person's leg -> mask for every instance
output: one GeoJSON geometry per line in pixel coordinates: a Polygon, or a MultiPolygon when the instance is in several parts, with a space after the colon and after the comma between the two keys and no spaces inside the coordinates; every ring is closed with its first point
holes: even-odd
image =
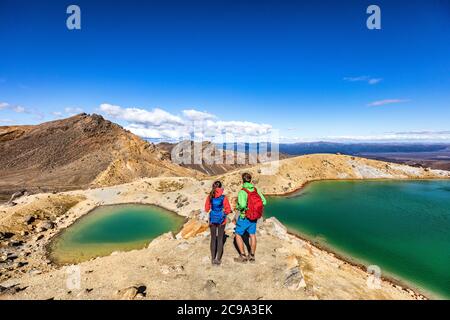
{"type": "Polygon", "coordinates": [[[257,240],[256,239],[256,234],[252,234],[251,233],[250,238],[251,254],[254,255],[255,255],[256,249],[257,240]]]}
{"type": "Polygon", "coordinates": [[[245,254],[244,243],[242,236],[246,231],[247,227],[247,219],[238,219],[237,224],[236,222],[235,236],[236,244],[239,251],[240,256],[239,257],[234,259],[234,261],[239,262],[246,262],[247,258],[245,254]]]}
{"type": "Polygon", "coordinates": [[[224,241],[225,225],[221,225],[217,227],[218,231],[217,240],[217,248],[216,259],[219,264],[221,260],[223,252],[224,241]]]}
{"type": "Polygon", "coordinates": [[[248,229],[248,230],[250,237],[250,248],[251,246],[250,259],[249,257],[250,262],[254,262],[255,260],[255,255],[257,242],[256,235],[256,228],[257,222],[255,221],[253,222],[251,222],[251,224],[248,229]]]}
{"type": "Polygon", "coordinates": [[[235,258],[234,259],[235,262],[244,263],[248,260],[246,255],[245,254],[244,246],[244,242],[241,235],[240,235],[236,233],[235,238],[236,242],[239,252],[239,257],[235,258]]]}
{"type": "Polygon", "coordinates": [[[239,252],[241,255],[245,255],[244,242],[241,235],[237,234],[235,236],[236,242],[239,252]]]}
{"type": "Polygon", "coordinates": [[[239,217],[236,222],[235,235],[236,244],[241,255],[245,255],[244,242],[242,238],[242,236],[246,231],[247,226],[246,225],[246,219],[242,219],[239,217]]]}
{"type": "Polygon", "coordinates": [[[216,256],[217,238],[217,226],[213,224],[210,224],[210,230],[211,240],[210,244],[211,256],[211,261],[215,261],[214,260],[216,256]]]}

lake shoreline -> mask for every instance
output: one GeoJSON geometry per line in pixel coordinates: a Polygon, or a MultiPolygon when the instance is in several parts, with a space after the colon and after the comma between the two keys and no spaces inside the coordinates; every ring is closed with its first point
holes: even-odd
{"type": "MultiPolygon", "coordinates": [[[[313,240],[305,234],[299,231],[294,231],[288,228],[284,223],[280,222],[288,229],[288,234],[296,237],[314,247],[335,257],[340,260],[357,268],[367,273],[367,265],[363,262],[357,260],[363,260],[351,255],[331,246],[323,244],[318,241],[313,240]]],[[[298,188],[292,191],[287,192],[283,194],[268,194],[265,196],[281,198],[288,198],[296,195],[300,196],[303,191],[311,184],[318,182],[334,181],[341,182],[395,182],[428,181],[435,181],[450,180],[447,178],[427,178],[401,179],[375,178],[373,179],[319,179],[306,181],[298,188]]],[[[400,286],[404,292],[408,292],[410,290],[428,300],[446,300],[446,297],[430,290],[419,288],[409,280],[399,279],[397,275],[390,273],[390,274],[380,276],[380,279],[390,283],[395,286],[400,286]]]]}
{"type": "MultiPolygon", "coordinates": [[[[123,202],[125,203],[105,204],[101,204],[94,207],[87,211],[82,215],[73,221],[72,223],[65,227],[60,229],[57,233],[53,235],[49,241],[45,245],[45,258],[49,260],[54,266],[58,267],[62,267],[74,264],[72,263],[59,263],[53,258],[51,254],[52,250],[52,246],[65,231],[72,226],[93,214],[94,211],[100,208],[109,207],[132,205],[141,206],[153,207],[167,212],[168,214],[177,216],[178,217],[185,218],[183,222],[174,232],[179,233],[188,219],[184,216],[180,215],[176,212],[159,205],[150,204],[142,202],[123,202]]],[[[126,252],[131,250],[120,251],[122,250],[116,250],[122,252],[126,252]]],[[[95,258],[104,257],[102,256],[98,256],[95,258]]],[[[132,250],[139,250],[138,248],[132,250]]],[[[144,247],[140,249],[144,249],[145,245],[144,247]]],[[[80,261],[80,263],[85,261],[80,261]]]]}
{"type": "MultiPolygon", "coordinates": [[[[325,245],[321,244],[310,239],[305,235],[299,232],[295,232],[288,230],[288,234],[289,234],[330,255],[335,257],[343,262],[359,269],[367,273],[367,268],[366,264],[357,261],[352,257],[348,254],[338,252],[338,250],[325,245]]],[[[412,285],[403,280],[398,279],[391,275],[381,275],[380,279],[389,283],[395,286],[400,286],[402,289],[402,291],[408,292],[408,289],[412,291],[417,295],[422,297],[428,300],[434,300],[445,299],[444,297],[440,297],[434,293],[427,292],[412,285]]]]}
{"type": "MultiPolygon", "coordinates": [[[[64,263],[62,264],[58,263],[51,258],[50,251],[50,246],[66,229],[87,216],[100,207],[113,207],[119,205],[133,205],[152,206],[161,209],[179,217],[185,218],[185,220],[178,230],[179,232],[188,220],[186,216],[181,215],[175,211],[169,209],[161,205],[151,204],[139,201],[132,202],[129,202],[97,205],[75,220],[69,225],[58,231],[46,245],[45,251],[46,253],[45,257],[50,260],[53,265],[58,268],[67,266],[72,264],[64,263]]],[[[364,272],[367,272],[367,268],[366,264],[357,261],[357,259],[347,254],[339,252],[339,250],[319,243],[309,238],[304,234],[300,232],[295,232],[288,229],[287,233],[305,242],[323,252],[334,257],[343,262],[359,269],[364,272]]],[[[267,196],[274,197],[287,197],[302,192],[309,185],[315,182],[332,181],[353,181],[357,182],[374,181],[398,181],[449,180],[447,179],[400,179],[396,180],[388,179],[325,179],[321,180],[316,180],[308,181],[294,191],[283,194],[270,195],[272,194],[267,194],[267,196]]],[[[415,295],[428,299],[442,299],[433,293],[425,292],[402,280],[398,279],[391,275],[383,275],[379,278],[395,286],[400,286],[404,292],[413,291],[415,295]]],[[[125,251],[118,251],[121,252],[126,252],[131,250],[127,250],[125,251]]],[[[96,257],[101,258],[102,256],[96,257]]]]}
{"type": "MultiPolygon", "coordinates": [[[[58,268],[72,265],[72,263],[57,263],[51,256],[50,251],[51,251],[50,247],[52,244],[67,228],[72,226],[87,216],[100,207],[113,207],[119,205],[133,205],[152,206],[161,209],[177,216],[185,218],[185,220],[178,230],[179,232],[188,220],[186,217],[181,215],[176,212],[159,205],[155,205],[143,202],[128,202],[124,203],[104,204],[92,208],[73,222],[68,226],[58,231],[46,245],[45,251],[46,253],[45,257],[51,261],[52,265],[58,268]]],[[[364,263],[356,261],[356,259],[349,255],[338,251],[337,249],[326,246],[311,239],[301,232],[295,232],[288,229],[287,233],[305,242],[323,252],[327,254],[335,257],[345,263],[355,267],[366,273],[367,271],[367,267],[364,263]]],[[[401,280],[390,275],[388,276],[381,276],[380,279],[389,283],[395,286],[400,286],[404,292],[408,292],[408,289],[413,291],[417,295],[429,300],[430,299],[438,299],[441,297],[434,297],[433,294],[423,292],[423,290],[417,288],[401,280]]],[[[302,191],[310,184],[315,182],[332,181],[356,181],[363,182],[368,180],[366,179],[350,179],[346,180],[338,179],[327,179],[325,180],[316,180],[307,182],[300,188],[293,192],[289,192],[285,194],[267,195],[271,197],[286,197],[302,191]]],[[[436,179],[416,179],[417,181],[422,180],[438,180],[436,179]]],[[[381,179],[372,179],[372,181],[378,181],[381,179]]],[[[121,252],[126,252],[131,250],[127,250],[125,251],[118,251],[121,252]]],[[[389,179],[384,179],[388,181],[393,181],[389,179]]],[[[136,251],[141,249],[132,249],[136,251]]],[[[92,259],[101,258],[101,256],[92,259]]],[[[287,228],[281,221],[281,223],[287,228]]]]}
{"type": "Polygon", "coordinates": [[[294,190],[283,193],[267,193],[264,195],[271,197],[286,197],[294,195],[302,191],[310,184],[317,182],[335,181],[344,182],[396,182],[419,181],[450,181],[450,178],[442,177],[444,178],[403,178],[405,179],[397,178],[360,178],[362,179],[354,178],[344,178],[346,179],[335,178],[315,179],[306,181],[297,188],[294,189],[294,190]]]}

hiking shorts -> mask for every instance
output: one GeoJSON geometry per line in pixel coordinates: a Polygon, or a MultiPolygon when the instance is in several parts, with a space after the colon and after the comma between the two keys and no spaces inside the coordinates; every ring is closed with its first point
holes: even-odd
{"type": "Polygon", "coordinates": [[[236,221],[236,224],[235,233],[241,236],[246,232],[247,232],[251,235],[257,234],[256,233],[257,220],[252,221],[246,218],[242,218],[238,217],[240,218],[236,221]]]}

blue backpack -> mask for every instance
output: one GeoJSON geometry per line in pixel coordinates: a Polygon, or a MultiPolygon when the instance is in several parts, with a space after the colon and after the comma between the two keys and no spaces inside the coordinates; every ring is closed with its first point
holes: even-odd
{"type": "Polygon", "coordinates": [[[225,214],[223,210],[223,208],[224,194],[219,197],[211,199],[210,223],[211,224],[221,224],[223,223],[225,218],[225,214]]]}

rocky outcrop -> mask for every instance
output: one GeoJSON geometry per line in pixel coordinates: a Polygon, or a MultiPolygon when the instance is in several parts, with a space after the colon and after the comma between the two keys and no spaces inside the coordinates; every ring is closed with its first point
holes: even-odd
{"type": "Polygon", "coordinates": [[[146,294],[146,286],[144,285],[136,285],[121,289],[116,292],[117,299],[118,298],[122,300],[130,300],[141,299],[145,298],[146,294]]]}
{"type": "MultiPolygon", "coordinates": [[[[69,210],[85,199],[83,196],[74,196],[49,194],[45,196],[41,195],[34,195],[29,197],[35,200],[25,203],[19,203],[13,207],[5,206],[6,211],[0,210],[0,279],[20,276],[26,273],[35,274],[41,269],[48,269],[48,261],[45,255],[46,254],[44,245],[51,237],[51,232],[58,230],[58,224],[66,218],[66,215],[69,210]]],[[[21,198],[20,201],[24,201],[31,200],[21,198]]]]}
{"type": "Polygon", "coordinates": [[[196,236],[208,230],[209,228],[208,224],[206,222],[195,219],[192,219],[185,223],[182,229],[178,235],[177,236],[178,239],[188,239],[196,236]]]}
{"type": "Polygon", "coordinates": [[[25,195],[28,195],[28,192],[24,189],[23,189],[14,193],[11,197],[7,203],[7,205],[15,205],[15,200],[25,195]]]}

